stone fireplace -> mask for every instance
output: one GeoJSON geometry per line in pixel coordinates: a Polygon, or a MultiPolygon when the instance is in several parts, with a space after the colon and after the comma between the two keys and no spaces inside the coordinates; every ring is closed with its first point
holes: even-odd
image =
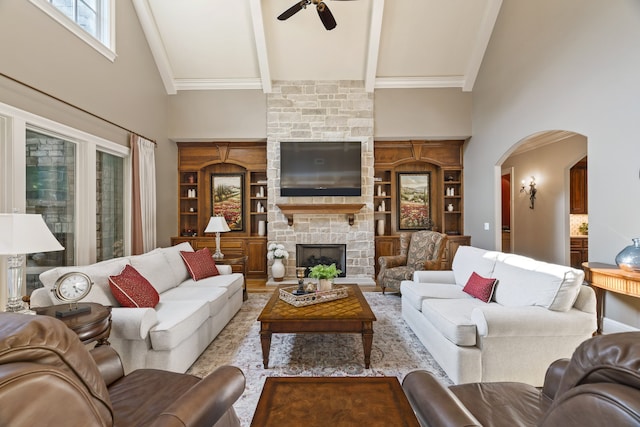
{"type": "MultiPolygon", "coordinates": [[[[296,267],[312,267],[319,264],[329,265],[335,263],[337,268],[343,272],[337,277],[346,277],[347,273],[346,258],[346,244],[296,244],[296,267]]],[[[310,274],[308,268],[305,272],[305,278],[310,274]]]]}
{"type": "Polygon", "coordinates": [[[286,277],[295,279],[295,268],[298,264],[297,245],[344,245],[344,260],[343,269],[349,279],[359,278],[358,283],[373,279],[375,267],[373,189],[374,162],[373,151],[373,93],[366,92],[362,81],[280,81],[274,83],[272,93],[267,94],[267,175],[268,197],[268,241],[283,244],[290,255],[286,265],[286,277]],[[280,144],[282,140],[295,141],[321,141],[356,140],[361,142],[362,152],[362,195],[349,197],[280,197],[280,144]],[[300,204],[321,206],[357,203],[365,205],[348,220],[344,213],[334,213],[326,209],[320,209],[315,213],[296,213],[290,226],[287,218],[279,208],[278,204],[300,204]]]}

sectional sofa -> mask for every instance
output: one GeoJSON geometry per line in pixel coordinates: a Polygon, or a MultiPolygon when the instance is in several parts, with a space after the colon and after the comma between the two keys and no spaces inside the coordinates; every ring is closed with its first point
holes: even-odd
{"type": "Polygon", "coordinates": [[[37,307],[61,304],[54,297],[51,291],[57,279],[68,272],[75,271],[86,273],[93,281],[91,292],[80,302],[93,302],[112,307],[112,327],[109,341],[121,357],[126,373],[141,368],[153,368],[178,372],[185,372],[232,318],[242,305],[244,276],[239,273],[232,273],[230,266],[216,265],[220,274],[194,281],[180,253],[184,251],[192,253],[193,249],[188,242],[171,247],[156,249],[146,254],[113,259],[86,266],[60,267],[41,273],[40,280],[45,287],[34,290],[31,296],[31,307],[37,307]],[[147,280],[159,295],[159,301],[155,307],[122,307],[110,289],[109,277],[120,275],[128,264],[147,280]]]}
{"type": "Polygon", "coordinates": [[[547,367],[556,359],[570,357],[578,345],[592,336],[596,329],[596,304],[594,290],[583,285],[584,271],[564,266],[542,262],[523,256],[485,250],[469,246],[462,246],[457,251],[450,271],[416,271],[412,281],[402,281],[401,286],[403,318],[454,383],[509,381],[523,382],[542,387],[547,367]],[[478,294],[478,282],[486,286],[478,294]]]}

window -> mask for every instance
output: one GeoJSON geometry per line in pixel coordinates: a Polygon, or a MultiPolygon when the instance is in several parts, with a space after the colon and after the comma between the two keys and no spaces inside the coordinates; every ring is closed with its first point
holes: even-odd
{"type": "Polygon", "coordinates": [[[0,212],[20,212],[41,214],[54,235],[64,247],[64,251],[27,255],[27,293],[40,286],[38,278],[40,273],[57,266],[85,265],[128,254],[130,227],[130,151],[127,147],[0,103],[0,212]]]}
{"type": "Polygon", "coordinates": [[[124,202],[123,198],[124,190],[124,159],[111,154],[98,151],[96,159],[96,233],[96,261],[102,261],[108,259],[124,256],[124,202]]]}
{"type": "Polygon", "coordinates": [[[115,60],[115,1],[111,0],[29,0],[35,5],[63,26],[111,60],[115,60]]]}

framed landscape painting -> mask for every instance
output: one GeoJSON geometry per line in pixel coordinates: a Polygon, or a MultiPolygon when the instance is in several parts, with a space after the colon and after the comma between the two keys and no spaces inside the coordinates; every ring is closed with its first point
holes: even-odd
{"type": "Polygon", "coordinates": [[[427,229],[431,227],[433,223],[430,217],[430,172],[421,172],[419,173],[398,173],[397,177],[398,193],[398,230],[412,230],[427,229]]]}
{"type": "Polygon", "coordinates": [[[244,213],[244,204],[243,186],[244,174],[211,174],[211,184],[212,216],[223,216],[225,219],[231,231],[242,231],[244,227],[243,221],[244,213]]]}

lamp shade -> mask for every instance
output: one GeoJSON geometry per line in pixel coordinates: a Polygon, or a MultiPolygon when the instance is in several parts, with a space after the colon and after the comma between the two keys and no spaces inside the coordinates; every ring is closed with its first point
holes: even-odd
{"type": "Polygon", "coordinates": [[[56,239],[48,228],[41,215],[37,214],[0,214],[0,255],[13,255],[46,252],[64,250],[64,248],[56,239]]]}
{"type": "Polygon", "coordinates": [[[225,220],[223,216],[212,216],[204,232],[206,233],[223,232],[227,232],[231,231],[228,225],[225,220]]]}

